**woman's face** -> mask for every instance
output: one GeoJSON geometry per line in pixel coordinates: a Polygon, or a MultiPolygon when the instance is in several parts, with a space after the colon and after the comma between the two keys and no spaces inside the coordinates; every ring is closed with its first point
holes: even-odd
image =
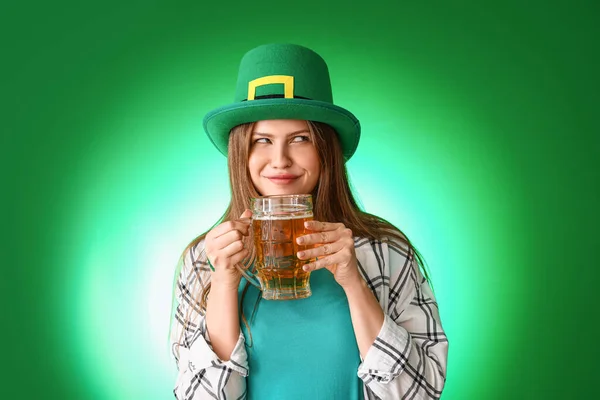
{"type": "Polygon", "coordinates": [[[248,164],[251,178],[256,189],[261,195],[304,194],[311,193],[318,181],[320,172],[320,165],[316,148],[311,140],[307,122],[302,120],[265,120],[255,123],[252,133],[248,164]]]}

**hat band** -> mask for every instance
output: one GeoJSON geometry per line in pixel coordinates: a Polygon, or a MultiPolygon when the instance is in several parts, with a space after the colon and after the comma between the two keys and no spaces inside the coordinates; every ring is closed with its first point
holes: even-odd
{"type": "MultiPolygon", "coordinates": [[[[252,100],[270,99],[277,98],[285,98],[285,96],[281,94],[270,94],[272,95],[268,95],[254,96],[256,97],[252,100]]],[[[298,99],[313,100],[313,99],[305,97],[299,96],[295,96],[292,98],[298,99]]],[[[248,101],[248,99],[244,99],[240,101],[248,101]]]]}

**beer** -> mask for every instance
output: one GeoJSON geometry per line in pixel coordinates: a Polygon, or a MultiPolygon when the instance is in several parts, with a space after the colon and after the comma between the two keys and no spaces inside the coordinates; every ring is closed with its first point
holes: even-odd
{"type": "Polygon", "coordinates": [[[310,272],[306,272],[301,268],[311,260],[301,260],[296,257],[297,252],[314,247],[313,245],[300,245],[296,244],[296,238],[309,233],[304,226],[305,222],[313,219],[312,211],[305,211],[254,218],[252,224],[256,253],[256,273],[259,279],[263,293],[263,298],[277,300],[304,298],[311,295],[309,282],[310,272]]]}
{"type": "Polygon", "coordinates": [[[291,194],[256,197],[251,199],[252,221],[251,235],[253,240],[254,268],[247,268],[237,263],[236,267],[247,281],[262,291],[262,298],[269,300],[284,300],[305,298],[312,295],[309,280],[311,272],[305,272],[301,267],[313,260],[301,260],[296,257],[297,252],[315,247],[312,245],[298,245],[295,239],[309,233],[304,226],[305,221],[313,220],[312,196],[308,194],[291,194]]]}

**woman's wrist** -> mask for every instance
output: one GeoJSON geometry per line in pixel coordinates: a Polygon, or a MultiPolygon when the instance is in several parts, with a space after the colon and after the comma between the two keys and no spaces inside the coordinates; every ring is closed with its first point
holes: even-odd
{"type": "Polygon", "coordinates": [[[241,275],[236,273],[232,273],[228,271],[219,271],[211,273],[211,291],[216,289],[225,292],[233,292],[237,293],[241,279],[241,275]]]}
{"type": "Polygon", "coordinates": [[[384,322],[384,314],[375,296],[368,286],[366,281],[359,275],[359,279],[353,280],[350,284],[343,287],[347,297],[351,315],[352,322],[361,357],[365,358],[368,351],[373,344],[384,322]]]}
{"type": "Polygon", "coordinates": [[[342,287],[345,292],[347,296],[352,296],[363,293],[365,289],[369,290],[367,286],[365,281],[360,274],[356,274],[356,277],[345,284],[342,287]]]}

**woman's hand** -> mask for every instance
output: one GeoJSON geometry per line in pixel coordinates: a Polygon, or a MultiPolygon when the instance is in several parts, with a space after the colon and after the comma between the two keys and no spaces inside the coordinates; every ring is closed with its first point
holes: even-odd
{"type": "Polygon", "coordinates": [[[221,224],[212,229],[206,236],[205,245],[205,250],[210,263],[214,268],[211,279],[213,284],[226,286],[232,289],[237,289],[241,278],[241,274],[235,266],[249,254],[249,249],[244,248],[243,237],[249,235],[250,220],[252,213],[247,208],[238,220],[228,221],[221,224]]]}
{"type": "Polygon", "coordinates": [[[305,223],[305,228],[316,233],[301,236],[297,238],[297,243],[303,245],[315,245],[314,248],[301,251],[297,254],[298,258],[305,260],[318,258],[317,260],[304,266],[304,271],[311,271],[322,268],[326,268],[333,274],[336,281],[344,288],[352,287],[361,282],[362,278],[358,270],[352,231],[340,223],[331,223],[316,221],[312,220],[305,223]]]}

